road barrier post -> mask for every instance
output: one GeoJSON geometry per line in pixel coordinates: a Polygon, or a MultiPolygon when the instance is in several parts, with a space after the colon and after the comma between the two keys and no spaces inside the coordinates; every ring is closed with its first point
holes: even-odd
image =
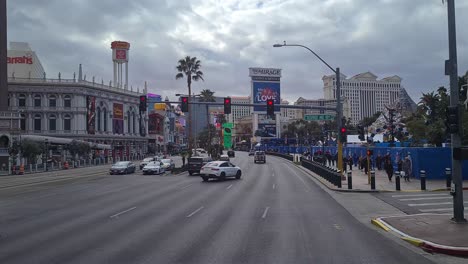
{"type": "Polygon", "coordinates": [[[446,187],[449,188],[451,187],[452,175],[451,168],[447,168],[445,169],[446,179],[446,187]]]}
{"type": "Polygon", "coordinates": [[[421,190],[426,190],[426,172],[424,170],[420,170],[420,178],[421,190]]]}
{"type": "Polygon", "coordinates": [[[353,172],[349,171],[347,173],[348,189],[352,189],[352,173],[353,172]]]}
{"type": "Polygon", "coordinates": [[[401,181],[401,175],[399,171],[396,171],[395,174],[395,180],[396,186],[396,190],[399,191],[401,190],[400,179],[401,181]]]}
{"type": "Polygon", "coordinates": [[[371,175],[371,190],[375,190],[376,186],[375,188],[375,171],[371,170],[373,171],[370,171],[371,175]]]}

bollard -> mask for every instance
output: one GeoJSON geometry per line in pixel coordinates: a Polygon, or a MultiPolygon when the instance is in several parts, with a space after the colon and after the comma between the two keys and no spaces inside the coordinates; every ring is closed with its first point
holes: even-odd
{"type": "Polygon", "coordinates": [[[47,163],[44,163],[43,166],[43,171],[47,171],[47,163]]]}
{"type": "Polygon", "coordinates": [[[352,189],[352,172],[350,171],[348,172],[347,173],[348,189],[352,189]]]}
{"type": "Polygon", "coordinates": [[[54,168],[54,163],[51,163],[51,169],[53,172],[54,168]]]}
{"type": "Polygon", "coordinates": [[[400,182],[401,176],[399,171],[396,171],[395,174],[395,178],[396,190],[399,191],[401,190],[401,187],[400,182]]]}
{"type": "Polygon", "coordinates": [[[370,171],[371,175],[371,190],[375,190],[375,171],[370,171]]]}
{"type": "Polygon", "coordinates": [[[81,165],[81,160],[78,160],[78,165],[76,166],[80,167],[81,165]]]}
{"type": "Polygon", "coordinates": [[[29,164],[29,170],[31,174],[33,172],[32,165],[33,164],[29,164]]]}
{"type": "Polygon", "coordinates": [[[39,165],[35,164],[35,171],[37,174],[38,170],[38,166],[39,165]]]}
{"type": "Polygon", "coordinates": [[[451,174],[451,168],[447,168],[445,169],[446,177],[446,187],[449,188],[451,187],[452,175],[451,176],[452,172],[451,174]]]}
{"type": "Polygon", "coordinates": [[[420,170],[420,178],[421,190],[426,190],[426,174],[424,170],[420,170]]]}
{"type": "Polygon", "coordinates": [[[337,173],[339,174],[335,174],[335,177],[337,185],[338,188],[342,188],[341,173],[337,173]]]}

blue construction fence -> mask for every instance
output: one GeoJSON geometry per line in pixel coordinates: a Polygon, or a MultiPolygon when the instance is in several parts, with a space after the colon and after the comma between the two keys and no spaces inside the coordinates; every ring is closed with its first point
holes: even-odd
{"type": "MultiPolygon", "coordinates": [[[[372,161],[375,168],[375,160],[378,154],[383,155],[390,154],[394,166],[394,170],[397,171],[397,161],[402,158],[405,158],[409,153],[413,166],[413,177],[419,178],[419,170],[425,170],[427,179],[437,180],[441,180],[445,179],[445,168],[451,168],[451,148],[418,148],[396,147],[372,147],[373,152],[372,161]]],[[[288,154],[296,153],[300,153],[300,154],[308,152],[313,153],[320,151],[324,153],[328,151],[333,155],[337,152],[337,147],[325,147],[313,146],[309,147],[305,146],[298,147],[290,146],[263,146],[259,149],[288,154]]],[[[355,155],[365,157],[367,149],[366,147],[354,147],[343,147],[343,153],[346,157],[355,155]]],[[[462,168],[463,179],[468,181],[468,161],[463,161],[462,168]]]]}

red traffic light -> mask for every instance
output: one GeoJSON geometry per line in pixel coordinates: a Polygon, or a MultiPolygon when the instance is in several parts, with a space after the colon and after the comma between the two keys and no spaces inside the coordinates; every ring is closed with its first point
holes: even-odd
{"type": "Polygon", "coordinates": [[[341,128],[341,133],[346,133],[346,128],[344,127],[341,128]]]}
{"type": "Polygon", "coordinates": [[[182,98],[182,102],[184,102],[184,103],[188,101],[188,98],[184,97],[182,98]]]}
{"type": "Polygon", "coordinates": [[[230,99],[225,99],[225,103],[228,104],[230,103],[230,99]]]}
{"type": "Polygon", "coordinates": [[[269,105],[273,105],[273,101],[272,100],[268,100],[267,103],[269,105]]]}

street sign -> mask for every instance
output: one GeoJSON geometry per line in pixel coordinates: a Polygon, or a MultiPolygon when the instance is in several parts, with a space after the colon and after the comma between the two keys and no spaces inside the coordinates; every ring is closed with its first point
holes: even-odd
{"type": "Polygon", "coordinates": [[[335,118],[335,116],[331,115],[312,115],[308,114],[310,115],[304,115],[304,120],[309,121],[328,120],[334,120],[335,118]]]}

